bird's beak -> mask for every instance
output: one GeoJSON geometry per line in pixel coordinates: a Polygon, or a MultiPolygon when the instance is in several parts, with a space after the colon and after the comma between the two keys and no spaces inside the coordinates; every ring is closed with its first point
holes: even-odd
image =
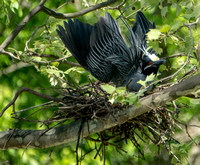
{"type": "Polygon", "coordinates": [[[147,65],[144,69],[145,70],[151,68],[157,68],[161,65],[165,63],[166,60],[162,59],[160,59],[156,61],[153,61],[151,65],[147,65]]]}

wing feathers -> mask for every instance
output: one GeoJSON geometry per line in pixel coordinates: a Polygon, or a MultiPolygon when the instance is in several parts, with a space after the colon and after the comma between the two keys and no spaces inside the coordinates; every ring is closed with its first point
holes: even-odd
{"type": "Polygon", "coordinates": [[[100,18],[97,23],[93,26],[83,23],[76,19],[72,20],[68,18],[68,23],[64,22],[65,29],[59,25],[57,31],[62,41],[79,63],[86,69],[94,76],[98,79],[104,82],[108,82],[112,80],[117,85],[119,81],[112,77],[118,77],[122,83],[129,73],[135,69],[136,71],[136,66],[138,65],[141,54],[139,47],[142,43],[142,39],[149,30],[151,28],[155,28],[155,25],[150,23],[142,13],[139,11],[136,17],[136,22],[131,31],[130,48],[128,48],[124,40],[121,35],[121,31],[117,20],[114,20],[109,13],[105,13],[105,16],[100,18]]]}

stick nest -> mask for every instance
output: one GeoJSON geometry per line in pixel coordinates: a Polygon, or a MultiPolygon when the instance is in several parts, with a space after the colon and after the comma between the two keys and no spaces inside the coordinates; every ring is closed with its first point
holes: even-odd
{"type": "MultiPolygon", "coordinates": [[[[97,151],[97,156],[101,148],[102,150],[104,145],[113,145],[119,150],[125,152],[121,147],[121,143],[125,141],[130,140],[137,149],[142,157],[144,158],[144,152],[141,148],[139,141],[143,141],[145,143],[150,141],[157,145],[162,144],[166,145],[166,142],[170,142],[172,140],[176,140],[171,137],[173,130],[175,126],[174,117],[174,113],[171,111],[163,107],[159,107],[137,117],[122,124],[101,132],[97,133],[97,137],[93,138],[90,136],[85,138],[86,140],[102,143],[97,151]]],[[[105,120],[104,116],[108,114],[112,115],[117,121],[117,113],[124,110],[129,106],[128,104],[122,105],[121,103],[111,104],[109,101],[109,94],[103,92],[97,87],[93,84],[89,84],[79,88],[71,88],[65,89],[62,105],[58,107],[58,109],[52,118],[47,121],[64,120],[72,119],[74,120],[82,118],[85,122],[89,119],[102,118],[102,120],[105,120]]]]}
{"type": "MultiPolygon", "coordinates": [[[[96,134],[97,137],[89,136],[84,139],[97,143],[98,142],[101,144],[100,147],[95,149],[98,156],[100,150],[104,148],[103,146],[111,145],[115,146],[119,150],[125,152],[121,146],[122,142],[130,140],[137,149],[141,156],[144,158],[144,152],[141,148],[141,144],[139,141],[146,143],[150,141],[156,145],[163,144],[167,147],[166,142],[170,142],[172,140],[176,140],[171,136],[175,127],[174,116],[173,112],[163,107],[151,110],[152,111],[143,114],[122,124],[96,134]]],[[[72,87],[63,89],[55,90],[62,96],[60,102],[54,102],[50,105],[56,109],[53,114],[50,118],[41,122],[49,127],[51,124],[56,122],[60,124],[66,121],[73,121],[81,118],[86,122],[90,119],[102,118],[102,120],[105,120],[104,116],[108,114],[112,115],[117,121],[117,113],[126,109],[130,105],[121,103],[111,104],[109,101],[109,95],[91,83],[80,87],[72,87]]],[[[49,105],[42,107],[48,109],[49,105]]]]}

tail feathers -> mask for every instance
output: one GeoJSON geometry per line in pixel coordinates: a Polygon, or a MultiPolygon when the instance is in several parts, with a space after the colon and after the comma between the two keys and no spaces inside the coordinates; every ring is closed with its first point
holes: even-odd
{"type": "Polygon", "coordinates": [[[58,25],[58,27],[57,32],[60,37],[62,41],[68,49],[80,64],[86,69],[88,69],[87,62],[87,58],[89,54],[90,48],[90,44],[89,46],[90,41],[90,37],[93,27],[93,26],[81,22],[76,19],[74,19],[74,23],[71,19],[68,19],[68,23],[64,21],[64,24],[65,30],[62,26],[58,25]]]}
{"type": "Polygon", "coordinates": [[[145,37],[145,34],[151,29],[155,29],[156,27],[155,28],[155,23],[151,24],[153,23],[149,22],[142,12],[139,11],[136,16],[136,21],[132,29],[134,33],[138,35],[138,36],[142,36],[145,37]]]}

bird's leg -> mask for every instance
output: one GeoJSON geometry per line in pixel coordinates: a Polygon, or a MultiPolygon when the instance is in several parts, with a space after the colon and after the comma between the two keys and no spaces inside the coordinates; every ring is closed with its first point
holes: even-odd
{"type": "Polygon", "coordinates": [[[99,80],[98,79],[95,83],[95,87],[97,88],[98,92],[102,92],[104,95],[105,93],[101,87],[100,86],[101,81],[99,80]]]}
{"type": "Polygon", "coordinates": [[[98,87],[99,87],[100,83],[101,83],[100,80],[98,80],[95,82],[95,86],[98,87]]]}
{"type": "Polygon", "coordinates": [[[128,92],[128,87],[131,82],[132,82],[133,78],[132,77],[126,85],[126,89],[128,92]]]}

